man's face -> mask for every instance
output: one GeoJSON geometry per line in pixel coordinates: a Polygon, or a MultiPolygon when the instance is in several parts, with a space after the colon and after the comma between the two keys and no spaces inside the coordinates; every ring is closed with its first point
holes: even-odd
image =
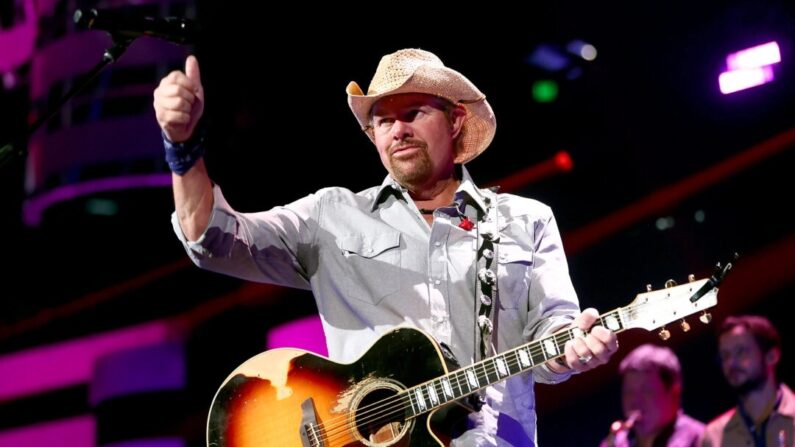
{"type": "Polygon", "coordinates": [[[376,146],[383,165],[401,185],[408,187],[418,187],[452,174],[455,154],[454,140],[458,133],[456,118],[451,119],[447,116],[456,116],[445,112],[446,101],[432,95],[413,93],[407,93],[388,96],[378,101],[372,108],[372,123],[376,146]]]}
{"type": "Polygon", "coordinates": [[[765,356],[750,333],[743,326],[736,326],[732,330],[721,335],[719,339],[719,354],[723,373],[729,385],[741,395],[758,388],[765,382],[767,369],[765,361],[765,356]]]}
{"type": "Polygon", "coordinates": [[[674,384],[671,388],[667,388],[656,371],[645,371],[629,370],[624,373],[622,383],[622,405],[626,418],[633,412],[639,412],[640,416],[634,424],[634,430],[641,435],[659,432],[664,427],[673,422],[679,409],[678,385],[674,384]]]}

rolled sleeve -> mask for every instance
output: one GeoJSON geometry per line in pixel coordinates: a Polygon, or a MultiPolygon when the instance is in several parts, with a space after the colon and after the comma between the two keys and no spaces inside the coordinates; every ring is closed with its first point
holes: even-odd
{"type": "Polygon", "coordinates": [[[208,226],[196,241],[188,241],[180,226],[176,212],[172,214],[172,226],[191,260],[199,267],[252,281],[264,282],[309,290],[309,283],[302,259],[302,252],[313,236],[316,219],[314,218],[316,201],[313,194],[285,206],[258,213],[241,213],[234,210],[225,199],[219,186],[215,185],[213,189],[214,202],[208,226]]]}

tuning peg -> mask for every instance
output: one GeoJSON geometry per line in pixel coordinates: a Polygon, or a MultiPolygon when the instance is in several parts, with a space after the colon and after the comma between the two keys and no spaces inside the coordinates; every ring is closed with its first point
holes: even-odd
{"type": "Polygon", "coordinates": [[[669,330],[668,330],[664,327],[659,331],[658,336],[664,341],[665,341],[669,339],[671,335],[669,330]]]}
{"type": "Polygon", "coordinates": [[[711,322],[712,318],[712,314],[705,311],[699,316],[699,319],[702,323],[707,324],[709,324],[711,322]]]}
{"type": "Polygon", "coordinates": [[[688,282],[694,282],[695,280],[695,278],[694,274],[689,274],[688,277],[688,282]]]}
{"type": "Polygon", "coordinates": [[[651,292],[653,289],[652,290],[652,286],[651,284],[647,284],[646,286],[646,290],[647,292],[651,292]]]}
{"type": "Polygon", "coordinates": [[[680,322],[680,328],[681,328],[683,332],[688,332],[691,328],[691,327],[687,321],[683,319],[680,322]]]}
{"type": "Polygon", "coordinates": [[[677,285],[676,281],[672,280],[674,279],[669,279],[664,283],[665,288],[671,288],[677,285]]]}

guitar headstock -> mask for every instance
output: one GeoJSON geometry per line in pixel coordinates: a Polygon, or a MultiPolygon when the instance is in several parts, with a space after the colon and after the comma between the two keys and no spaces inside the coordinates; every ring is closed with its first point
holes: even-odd
{"type": "MultiPolygon", "coordinates": [[[[698,312],[702,312],[700,319],[703,323],[708,323],[712,318],[705,310],[716,305],[718,288],[707,285],[712,279],[706,278],[692,281],[681,285],[676,285],[671,281],[666,282],[666,288],[652,291],[650,286],[646,292],[637,295],[635,299],[627,306],[621,309],[621,314],[624,319],[624,328],[642,328],[651,331],[681,319],[680,326],[685,332],[691,328],[684,318],[698,312]],[[706,292],[701,290],[704,286],[708,288],[706,292]],[[692,301],[700,293],[700,297],[692,301]]],[[[670,333],[666,329],[662,329],[659,334],[661,338],[666,339],[670,337],[670,333]]]]}

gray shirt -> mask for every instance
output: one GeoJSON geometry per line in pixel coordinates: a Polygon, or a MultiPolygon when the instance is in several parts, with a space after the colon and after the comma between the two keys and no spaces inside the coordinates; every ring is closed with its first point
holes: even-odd
{"type": "MultiPolygon", "coordinates": [[[[486,210],[486,193],[475,186],[466,170],[462,168],[462,182],[455,195],[458,206],[437,209],[429,227],[405,189],[388,176],[381,185],[356,193],[340,187],[326,188],[287,205],[256,213],[237,213],[226,202],[219,188],[214,186],[214,206],[209,225],[197,241],[186,241],[175,214],[171,217],[174,229],[193,261],[200,267],[249,280],[313,290],[326,335],[329,355],[334,361],[347,362],[357,359],[382,333],[402,324],[422,329],[449,346],[463,365],[471,363],[476,352],[475,315],[477,308],[475,288],[477,238],[475,232],[458,226],[464,214],[473,222],[486,210]]],[[[559,232],[550,208],[537,201],[508,194],[498,194],[496,200],[499,239],[497,267],[499,299],[497,346],[501,352],[569,325],[579,311],[578,301],[571,282],[559,232]]],[[[565,380],[569,375],[556,374],[542,365],[529,374],[518,375],[487,390],[487,404],[475,422],[476,428],[459,439],[471,439],[462,445],[478,445],[482,440],[490,445],[535,445],[534,379],[547,384],[565,380]],[[520,433],[508,433],[503,427],[519,427],[520,433]]]]}

